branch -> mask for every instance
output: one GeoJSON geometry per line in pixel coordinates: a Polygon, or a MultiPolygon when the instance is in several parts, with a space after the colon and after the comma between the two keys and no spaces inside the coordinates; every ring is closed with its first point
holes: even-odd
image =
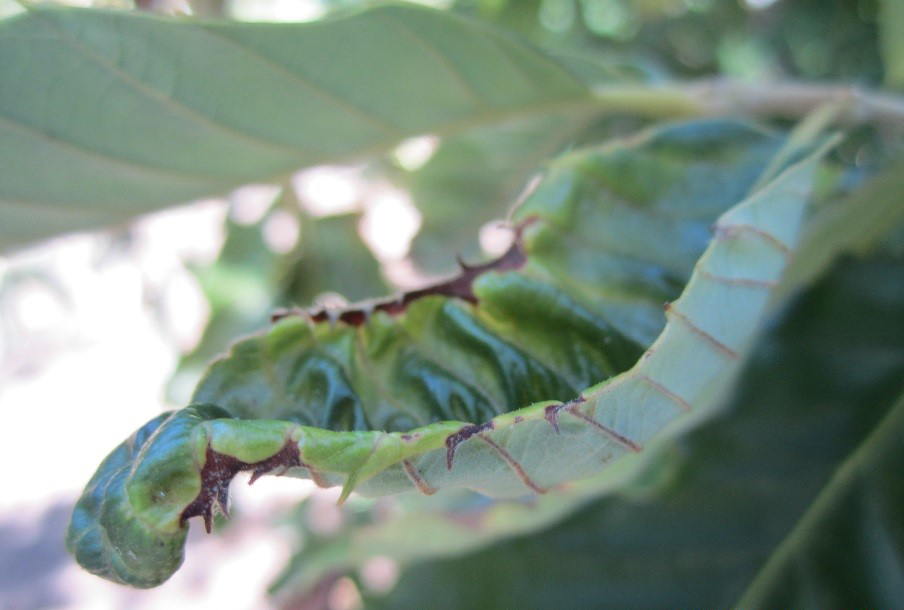
{"type": "Polygon", "coordinates": [[[669,84],[646,86],[609,86],[595,90],[596,98],[608,108],[635,114],[659,117],[666,115],[679,116],[727,116],[750,115],[762,117],[795,119],[803,117],[820,106],[833,104],[839,107],[839,122],[847,124],[873,123],[884,126],[904,130],[904,98],[848,85],[799,83],[795,82],[751,83],[721,80],[703,80],[679,84],[669,84]]]}

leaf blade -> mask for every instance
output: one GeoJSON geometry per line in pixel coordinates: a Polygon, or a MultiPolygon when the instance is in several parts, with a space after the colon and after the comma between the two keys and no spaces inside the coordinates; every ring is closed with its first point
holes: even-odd
{"type": "MultiPolygon", "coordinates": [[[[902,261],[874,255],[866,260],[844,259],[814,287],[782,309],[756,349],[727,401],[726,412],[685,435],[632,484],[619,487],[619,493],[597,497],[549,527],[541,521],[546,504],[561,499],[557,493],[540,497],[535,511],[527,511],[523,500],[489,502],[451,496],[396,498],[385,511],[397,517],[360,524],[353,521],[334,539],[319,539],[301,549],[274,589],[277,597],[301,593],[325,574],[355,570],[374,557],[397,559],[402,573],[398,585],[384,597],[363,587],[367,607],[419,607],[427,603],[443,608],[483,608],[499,599],[523,608],[549,608],[567,590],[570,604],[603,608],[648,607],[748,607],[738,601],[767,560],[808,510],[837,469],[880,425],[900,393],[904,359],[904,334],[897,321],[904,298],[902,261]],[[423,547],[406,543],[406,536],[417,536],[424,522],[437,523],[437,534],[456,537],[410,557],[423,547]],[[503,516],[521,510],[541,522],[535,530],[523,519],[517,526],[503,516]],[[482,534],[489,547],[474,543],[482,534]],[[456,554],[456,544],[469,547],[456,554]]],[[[842,578],[883,580],[853,547],[836,541],[836,529],[822,537],[822,548],[852,569],[842,578]]],[[[900,490],[894,479],[884,485],[890,498],[900,490]]],[[[291,515],[292,523],[304,522],[303,509],[291,515]]],[[[843,583],[821,580],[829,591],[843,583]]],[[[870,605],[870,599],[861,598],[852,605],[870,605]]],[[[883,570],[896,566],[894,558],[883,570]]]]}
{"type": "Polygon", "coordinates": [[[26,85],[0,93],[0,226],[16,229],[0,233],[0,247],[49,235],[62,228],[79,229],[94,226],[100,218],[117,220],[193,198],[222,193],[247,183],[272,180],[305,165],[357,158],[387,149],[405,138],[424,133],[455,133],[505,120],[593,104],[587,89],[556,63],[485,26],[440,12],[408,5],[377,8],[312,24],[248,24],[221,22],[182,22],[120,12],[37,8],[0,22],[0,80],[26,85]],[[27,217],[44,221],[15,223],[27,217]],[[470,64],[479,51],[482,60],[470,64]]]}
{"type": "Polygon", "coordinates": [[[904,520],[900,512],[904,500],[897,482],[904,444],[904,398],[900,398],[889,410],[885,418],[876,425],[869,436],[838,466],[834,474],[793,529],[777,547],[737,603],[737,607],[760,608],[773,606],[781,601],[822,605],[893,605],[904,596],[904,571],[899,560],[904,543],[899,525],[904,520]]]}
{"type": "MultiPolygon", "coordinates": [[[[325,485],[343,485],[343,499],[353,488],[371,495],[462,486],[496,496],[518,496],[589,475],[617,457],[635,452],[711,415],[718,396],[727,389],[765,311],[769,295],[789,260],[823,146],[724,214],[683,295],[671,306],[671,321],[635,367],[582,392],[544,369],[545,354],[525,352],[503,334],[493,334],[491,318],[480,304],[511,300],[511,277],[540,278],[568,296],[568,284],[559,287],[556,280],[582,268],[528,255],[526,266],[478,276],[473,284],[477,307],[435,297],[410,302],[400,318],[379,314],[359,326],[307,324],[302,320],[285,320],[263,335],[235,344],[232,355],[213,367],[194,399],[219,403],[219,407],[195,406],[179,412],[161,426],[158,438],[169,438],[191,421],[192,430],[180,433],[181,449],[151,438],[125,486],[134,505],[150,508],[158,486],[175,484],[181,492],[168,494],[167,506],[187,505],[192,490],[206,489],[205,481],[228,481],[238,468],[264,472],[281,465],[325,485]],[[481,424],[445,420],[389,433],[385,421],[373,419],[392,407],[385,395],[399,389],[377,381],[397,379],[399,361],[392,356],[406,353],[412,335],[425,343],[429,355],[445,365],[456,361],[500,408],[481,424]],[[753,299],[749,285],[708,266],[711,261],[725,261],[737,242],[754,246],[754,253],[742,251],[735,267],[752,267],[762,278],[753,299]],[[169,482],[155,481],[150,461],[171,464],[183,470],[169,482]],[[325,429],[311,427],[293,407],[311,408],[325,429]],[[352,399],[355,392],[376,410],[356,411],[352,399]],[[374,363],[382,359],[377,378],[364,364],[362,349],[374,363]],[[294,458],[281,450],[261,460],[260,448],[294,450],[294,458]],[[725,322],[735,314],[747,321],[738,329],[725,322]],[[691,368],[684,376],[669,362],[683,362],[691,368]],[[195,462],[180,465],[186,451],[193,452],[195,462]],[[224,480],[217,464],[230,464],[224,480]],[[549,401],[521,408],[526,402],[553,398],[549,401]]],[[[701,124],[701,128],[678,126],[616,148],[593,152],[605,163],[633,148],[670,151],[688,138],[731,143],[741,128],[732,124],[701,124]]],[[[209,521],[216,493],[204,490],[182,513],[145,509],[153,531],[178,532],[186,518],[199,514],[209,521]]],[[[659,255],[667,273],[692,272],[695,257],[668,257],[664,249],[659,255]]],[[[620,333],[620,327],[603,322],[612,341],[637,355],[642,347],[620,333]]],[[[431,391],[451,391],[429,366],[418,373],[431,391]]],[[[590,311],[604,309],[606,293],[577,296],[590,311]]],[[[528,253],[532,237],[547,230],[541,217],[524,228],[528,253]]],[[[581,336],[588,322],[569,310],[560,329],[573,325],[581,336]]],[[[695,232],[675,232],[667,221],[657,229],[680,241],[695,232]]],[[[616,200],[611,217],[633,219],[616,200]]],[[[759,135],[753,148],[771,142],[767,149],[775,151],[776,140],[759,135]]],[[[740,172],[753,184],[757,177],[742,162],[740,172]]],[[[535,216],[538,208],[528,204],[523,213],[535,216]]],[[[616,280],[625,274],[603,265],[616,280]]],[[[652,230],[644,239],[656,241],[660,234],[652,230]]],[[[504,320],[495,322],[500,330],[513,326],[504,320]]],[[[647,278],[656,287],[662,278],[655,274],[647,278]]],[[[562,215],[554,198],[549,209],[562,215]]],[[[689,178],[676,170],[678,181],[689,178]]],[[[565,201],[582,201],[566,194],[565,201]]],[[[713,172],[727,169],[716,163],[713,172]]]]}

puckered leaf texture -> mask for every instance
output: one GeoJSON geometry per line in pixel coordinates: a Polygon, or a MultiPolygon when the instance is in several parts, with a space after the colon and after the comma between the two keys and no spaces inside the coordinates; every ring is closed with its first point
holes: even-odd
{"type": "Polygon", "coordinates": [[[824,146],[810,145],[808,156],[788,155],[780,137],[743,124],[716,121],[677,125],[560,158],[515,217],[515,244],[499,261],[464,268],[457,281],[339,312],[296,312],[262,333],[238,342],[224,358],[214,363],[197,389],[194,405],[144,426],[140,441],[128,440],[101,467],[78,504],[70,533],[70,546],[86,568],[112,579],[144,587],[163,580],[179,564],[187,519],[202,515],[208,526],[216,503],[225,507],[229,481],[239,470],[251,470],[255,477],[273,470],[311,478],[321,485],[343,485],[343,494],[384,495],[412,489],[429,495],[443,487],[467,487],[498,498],[554,490],[558,485],[594,474],[619,457],[648,455],[647,446],[710,416],[727,389],[758,331],[760,321],[794,251],[824,146]]]}

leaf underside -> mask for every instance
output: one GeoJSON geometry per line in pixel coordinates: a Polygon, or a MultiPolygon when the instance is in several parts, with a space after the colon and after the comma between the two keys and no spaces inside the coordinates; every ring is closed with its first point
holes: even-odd
{"type": "Polygon", "coordinates": [[[443,487],[464,486],[498,498],[542,491],[593,473],[619,456],[640,452],[668,427],[675,431],[708,415],[712,402],[730,382],[794,248],[819,155],[796,162],[749,193],[782,146],[782,139],[748,126],[727,122],[701,122],[666,128],[631,141],[566,155],[554,164],[542,184],[517,212],[516,258],[463,270],[468,290],[458,297],[432,296],[430,289],[400,299],[403,309],[384,304],[338,312],[337,324],[313,322],[314,317],[290,316],[263,333],[238,342],[227,356],[213,364],[195,393],[195,406],[153,420],[102,464],[76,508],[68,543],[84,567],[113,580],[146,587],[163,581],[180,564],[186,519],[199,514],[209,523],[215,504],[224,504],[229,481],[239,469],[309,477],[322,485],[343,485],[343,499],[354,489],[370,496],[416,489],[427,495],[443,487]],[[355,325],[340,321],[351,314],[355,325]]]}
{"type": "Polygon", "coordinates": [[[454,136],[478,127],[555,116],[575,117],[596,109],[589,90],[560,65],[522,44],[482,24],[423,7],[404,5],[377,7],[345,16],[304,24],[206,22],[163,19],[134,13],[38,7],[0,22],[0,82],[17,84],[0,89],[0,249],[66,231],[105,226],[166,205],[226,192],[250,182],[280,180],[303,166],[358,160],[390,149],[407,138],[425,134],[454,136]]]}
{"type": "MultiPolygon", "coordinates": [[[[899,605],[904,574],[904,520],[900,471],[904,441],[900,400],[904,379],[904,326],[899,323],[904,305],[904,259],[890,260],[874,252],[867,260],[846,259],[812,289],[785,308],[760,340],[725,402],[725,412],[672,443],[640,481],[580,505],[564,516],[559,512],[538,523],[537,512],[555,508],[563,495],[580,492],[583,482],[562,492],[529,499],[488,502],[478,498],[401,496],[384,499],[370,522],[350,517],[342,531],[323,538],[305,530],[305,543],[274,588],[279,600],[295,597],[325,576],[352,573],[376,557],[398,561],[402,577],[388,594],[370,592],[360,579],[365,608],[437,608],[443,610],[475,610],[491,607],[502,598],[512,607],[540,610],[560,604],[565,590],[570,606],[599,608],[763,608],[794,607],[885,608],[899,605]]],[[[309,522],[303,506],[291,515],[292,526],[309,522]]]]}

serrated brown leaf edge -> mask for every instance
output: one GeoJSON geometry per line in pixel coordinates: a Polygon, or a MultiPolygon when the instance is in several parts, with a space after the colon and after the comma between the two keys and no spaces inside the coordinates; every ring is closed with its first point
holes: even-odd
{"type": "Polygon", "coordinates": [[[271,314],[271,322],[276,322],[287,317],[305,317],[314,323],[327,322],[333,324],[340,322],[356,327],[365,324],[374,312],[381,311],[391,315],[402,314],[413,301],[432,296],[441,296],[460,299],[476,305],[479,301],[473,291],[473,283],[482,274],[493,271],[500,272],[520,269],[527,263],[527,256],[523,248],[522,234],[524,229],[538,219],[532,216],[512,228],[515,235],[513,242],[507,251],[497,258],[481,265],[470,265],[457,258],[460,270],[457,276],[415,290],[404,292],[392,297],[365,301],[342,308],[326,307],[278,309],[271,314]]]}

